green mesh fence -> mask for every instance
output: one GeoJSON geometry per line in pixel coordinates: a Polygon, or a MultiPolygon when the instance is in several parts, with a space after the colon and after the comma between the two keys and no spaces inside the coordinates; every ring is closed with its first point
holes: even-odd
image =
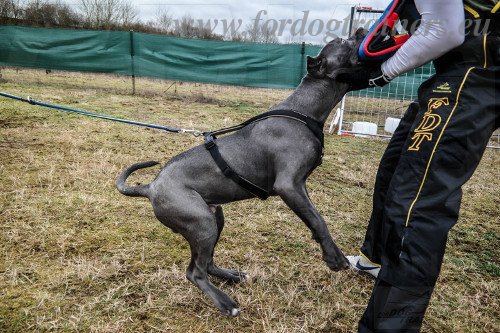
{"type": "Polygon", "coordinates": [[[259,44],[186,39],[139,33],[135,33],[133,37],[135,74],[141,76],[190,81],[239,85],[261,87],[284,88],[292,88],[297,85],[304,74],[305,62],[305,54],[315,54],[319,53],[319,47],[306,47],[303,52],[302,45],[259,44]]]}
{"type": "Polygon", "coordinates": [[[47,29],[10,26],[0,26],[0,65],[9,66],[54,69],[74,71],[82,71],[103,72],[130,75],[131,71],[130,43],[128,34],[122,32],[55,29],[47,29]]]}
{"type": "MultiPolygon", "coordinates": [[[[140,33],[103,31],[35,28],[12,26],[0,26],[0,66],[8,66],[110,73],[186,81],[271,88],[295,88],[305,74],[306,55],[316,55],[320,50],[319,46],[246,43],[190,39],[140,33]]],[[[389,92],[382,97],[400,98],[402,94],[415,95],[416,89],[424,77],[404,79],[411,82],[407,91],[390,93],[393,84],[386,88],[389,92]]]]}

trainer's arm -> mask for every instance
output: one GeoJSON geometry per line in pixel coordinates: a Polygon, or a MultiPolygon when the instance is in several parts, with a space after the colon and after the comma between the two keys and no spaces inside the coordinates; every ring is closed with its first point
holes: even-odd
{"type": "Polygon", "coordinates": [[[421,23],[419,27],[416,31],[402,47],[390,58],[382,64],[382,71],[384,75],[391,79],[435,59],[463,43],[465,38],[464,25],[464,12],[462,0],[415,0],[415,4],[421,16],[421,23]]]}

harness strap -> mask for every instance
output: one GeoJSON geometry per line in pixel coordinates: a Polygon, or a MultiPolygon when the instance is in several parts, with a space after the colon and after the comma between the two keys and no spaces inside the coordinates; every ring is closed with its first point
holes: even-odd
{"type": "Polygon", "coordinates": [[[283,117],[304,123],[315,135],[321,143],[322,150],[320,159],[316,166],[320,165],[323,156],[324,144],[324,140],[323,125],[319,122],[308,116],[291,110],[274,110],[259,115],[250,119],[239,125],[221,129],[215,131],[203,133],[205,140],[205,147],[209,152],[217,165],[224,175],[232,180],[244,189],[262,200],[266,200],[270,196],[269,192],[236,173],[228,164],[221,155],[215,140],[217,135],[233,132],[245,127],[255,122],[270,118],[271,117],[283,117]]]}
{"type": "Polygon", "coordinates": [[[217,130],[203,133],[205,135],[209,134],[216,135],[226,134],[232,132],[236,131],[247,126],[252,123],[266,119],[272,117],[283,117],[292,119],[298,121],[302,122],[308,126],[308,127],[315,135],[321,143],[323,148],[324,144],[323,124],[310,117],[299,112],[294,111],[290,110],[273,110],[258,115],[254,117],[249,119],[241,124],[217,130]]]}
{"type": "Polygon", "coordinates": [[[205,136],[205,147],[210,153],[213,159],[219,168],[226,177],[230,179],[243,188],[247,191],[256,196],[262,200],[266,200],[270,195],[266,190],[244,178],[235,172],[227,163],[221,155],[219,150],[215,141],[215,137],[210,134],[205,136]]]}

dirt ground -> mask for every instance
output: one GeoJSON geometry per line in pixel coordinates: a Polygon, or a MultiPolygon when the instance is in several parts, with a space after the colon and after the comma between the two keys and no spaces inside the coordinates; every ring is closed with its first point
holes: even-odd
{"type": "MultiPolygon", "coordinates": [[[[319,246],[313,242],[306,226],[276,197],[263,202],[256,199],[225,205],[226,227],[216,251],[216,260],[220,266],[247,271],[251,277],[244,284],[230,285],[214,279],[215,283],[240,302],[243,313],[237,318],[224,317],[184,276],[190,255],[187,242],[157,222],[148,200],[126,197],[115,191],[114,180],[123,168],[138,161],[157,160],[164,162],[176,154],[201,143],[201,139],[72,115],[0,98],[0,332],[353,332],[368,300],[373,283],[372,279],[349,271],[332,273],[322,261],[319,246]]],[[[130,96],[130,78],[106,75],[3,69],[0,91],[34,98],[38,100],[148,122],[205,130],[236,124],[267,109],[288,95],[291,91],[227,87],[138,79],[136,96],[130,96]]],[[[423,332],[500,332],[500,195],[500,151],[488,150],[474,176],[465,187],[460,221],[451,233],[441,275],[425,320],[423,332]]],[[[369,216],[375,173],[387,141],[333,136],[326,135],[325,163],[313,173],[308,182],[309,192],[345,254],[355,254],[362,241],[369,216]]],[[[131,182],[149,182],[159,169],[151,168],[133,176],[131,182]]]]}

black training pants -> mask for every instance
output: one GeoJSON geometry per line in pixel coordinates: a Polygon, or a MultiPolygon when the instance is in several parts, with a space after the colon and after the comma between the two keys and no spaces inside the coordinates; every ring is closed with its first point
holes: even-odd
{"type": "Polygon", "coordinates": [[[373,202],[373,211],[361,251],[364,256],[382,267],[367,308],[359,324],[359,332],[419,332],[426,309],[439,274],[449,231],[457,222],[462,195],[461,187],[472,175],[478,165],[492,134],[500,125],[500,37],[480,36],[469,40],[461,47],[451,52],[435,62],[437,74],[422,84],[419,90],[418,100],[409,107],[384,154],[377,174],[373,202]]]}

